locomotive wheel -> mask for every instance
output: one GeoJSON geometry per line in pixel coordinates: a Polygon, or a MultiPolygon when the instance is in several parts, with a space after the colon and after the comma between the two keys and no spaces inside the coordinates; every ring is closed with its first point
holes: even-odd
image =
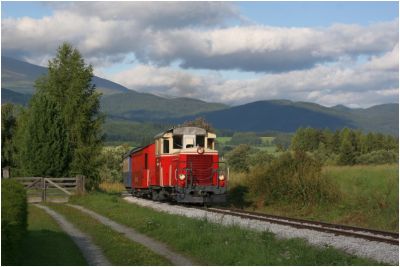
{"type": "Polygon", "coordinates": [[[158,192],[153,190],[152,193],[152,200],[157,201],[159,200],[159,196],[158,192]]]}

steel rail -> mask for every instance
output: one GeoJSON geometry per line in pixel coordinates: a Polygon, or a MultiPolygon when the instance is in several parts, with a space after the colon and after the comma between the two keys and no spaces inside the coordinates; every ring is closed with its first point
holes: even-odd
{"type": "Polygon", "coordinates": [[[329,223],[312,221],[300,219],[296,219],[280,216],[266,214],[233,209],[213,208],[205,208],[205,210],[222,214],[236,216],[243,218],[256,220],[285,225],[297,228],[301,228],[323,232],[332,233],[336,235],[349,236],[360,238],[372,241],[382,242],[399,245],[399,234],[397,233],[362,228],[342,225],[338,225],[329,223]]]}

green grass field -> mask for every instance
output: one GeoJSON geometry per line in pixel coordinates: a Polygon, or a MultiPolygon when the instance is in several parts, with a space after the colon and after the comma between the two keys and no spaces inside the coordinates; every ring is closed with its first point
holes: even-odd
{"type": "Polygon", "coordinates": [[[78,228],[82,231],[91,236],[94,243],[102,249],[106,257],[110,260],[113,265],[126,266],[139,266],[172,265],[169,261],[151,251],[145,247],[128,239],[121,234],[104,225],[87,215],[71,207],[60,204],[51,204],[50,207],[64,216],[78,228]]]}
{"type": "Polygon", "coordinates": [[[216,141],[218,142],[216,143],[225,144],[227,143],[233,138],[229,137],[217,137],[216,141]]]}
{"type": "MultiPolygon", "coordinates": [[[[398,199],[399,195],[398,172],[398,164],[393,165],[343,166],[327,166],[323,168],[323,173],[326,178],[334,182],[340,191],[340,197],[333,203],[310,206],[301,206],[291,203],[274,203],[267,206],[262,206],[252,205],[249,209],[255,209],[259,211],[292,217],[303,218],[357,226],[398,232],[399,222],[398,199]]],[[[236,185],[242,184],[245,178],[243,175],[233,174],[233,184],[236,185]]]]}
{"type": "Polygon", "coordinates": [[[265,145],[272,145],[272,141],[276,138],[274,137],[260,137],[262,141],[262,144],[265,145]]]}
{"type": "Polygon", "coordinates": [[[21,255],[24,256],[20,258],[21,262],[21,265],[39,266],[60,265],[66,266],[73,265],[87,265],[87,264],[80,251],[70,237],[62,231],[56,222],[44,211],[31,205],[29,206],[28,225],[28,231],[23,243],[21,255]]]}
{"type": "Polygon", "coordinates": [[[74,198],[73,202],[93,210],[118,222],[133,228],[165,243],[175,250],[192,258],[201,265],[372,265],[378,264],[375,262],[349,255],[331,248],[318,248],[310,246],[303,240],[298,239],[284,240],[277,240],[272,233],[264,232],[257,232],[234,227],[228,227],[201,220],[192,219],[181,216],[166,214],[125,202],[117,195],[109,195],[102,193],[96,193],[74,198]]]}

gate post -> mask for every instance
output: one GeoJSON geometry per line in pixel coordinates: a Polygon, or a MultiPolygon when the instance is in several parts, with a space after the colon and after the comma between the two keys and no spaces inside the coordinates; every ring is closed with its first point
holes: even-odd
{"type": "Polygon", "coordinates": [[[81,175],[77,175],[76,177],[77,189],[77,194],[80,195],[85,193],[85,176],[81,175]]]}
{"type": "Polygon", "coordinates": [[[46,185],[45,178],[43,177],[41,177],[42,187],[42,202],[46,202],[46,185]]]}

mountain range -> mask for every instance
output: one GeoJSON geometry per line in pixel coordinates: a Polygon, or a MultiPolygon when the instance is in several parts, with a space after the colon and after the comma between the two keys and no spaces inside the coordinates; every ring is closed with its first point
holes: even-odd
{"type": "MultiPolygon", "coordinates": [[[[362,109],[363,108],[354,109],[340,105],[332,107],[326,107],[318,104],[307,102],[295,102],[287,100],[278,100],[258,101],[236,106],[230,106],[219,103],[211,103],[191,98],[170,98],[134,91],[114,82],[95,76],[92,81],[103,95],[101,101],[101,110],[107,114],[106,130],[110,129],[113,133],[118,132],[113,125],[124,125],[125,132],[129,132],[129,125],[140,125],[140,123],[173,125],[201,116],[211,123],[215,128],[237,131],[245,131],[264,132],[268,131],[285,132],[293,132],[299,127],[308,127],[338,129],[345,127],[357,128],[367,132],[380,132],[389,134],[398,135],[399,126],[399,103],[384,104],[362,109]]],[[[1,72],[2,82],[2,103],[9,102],[26,105],[34,91],[34,82],[39,76],[48,73],[46,68],[18,60],[2,56],[1,60],[2,64],[1,72]]],[[[117,134],[113,136],[121,136],[117,134]]]]}

